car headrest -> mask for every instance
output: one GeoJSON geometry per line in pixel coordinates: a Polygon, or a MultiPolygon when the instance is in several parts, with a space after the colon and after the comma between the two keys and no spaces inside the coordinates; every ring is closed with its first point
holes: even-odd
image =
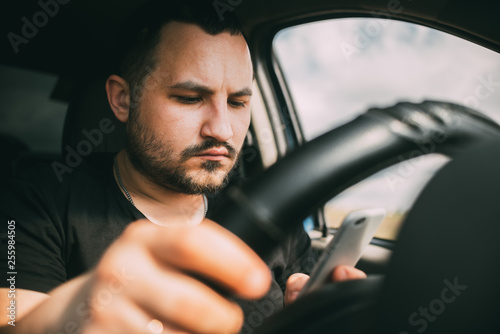
{"type": "Polygon", "coordinates": [[[500,267],[497,263],[500,252],[500,168],[500,141],[479,145],[457,157],[440,171],[426,187],[409,213],[399,236],[381,296],[381,304],[377,307],[379,311],[377,333],[407,334],[412,333],[485,333],[498,328],[500,308],[500,267]]]}
{"type": "Polygon", "coordinates": [[[95,76],[95,77],[83,79],[78,84],[75,89],[67,111],[63,132],[62,149],[63,155],[67,154],[70,149],[76,151],[81,155],[87,155],[93,152],[110,152],[114,153],[120,151],[125,145],[125,125],[116,119],[108,103],[105,88],[106,76],[95,76]]]}

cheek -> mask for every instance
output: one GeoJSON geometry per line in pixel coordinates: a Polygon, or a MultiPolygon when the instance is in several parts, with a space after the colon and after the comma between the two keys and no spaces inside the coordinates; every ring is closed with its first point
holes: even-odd
{"type": "Polygon", "coordinates": [[[233,137],[235,145],[239,148],[242,146],[248,130],[250,123],[250,113],[249,111],[242,114],[237,114],[235,115],[232,123],[233,125],[233,137]]]}
{"type": "Polygon", "coordinates": [[[153,91],[143,97],[143,102],[141,108],[143,111],[145,118],[147,118],[149,124],[153,125],[156,129],[160,128],[167,129],[174,132],[177,127],[185,129],[195,126],[196,121],[199,117],[196,112],[193,112],[174,103],[162,92],[153,91]]]}
{"type": "Polygon", "coordinates": [[[157,110],[149,115],[149,124],[151,124],[157,136],[169,142],[176,141],[182,142],[184,140],[190,141],[191,140],[195,140],[199,133],[200,121],[200,116],[194,112],[187,112],[183,110],[176,110],[176,108],[170,108],[166,107],[157,110]]]}
{"type": "Polygon", "coordinates": [[[181,151],[185,149],[189,146],[197,144],[199,136],[199,128],[196,123],[196,120],[189,121],[184,118],[174,119],[162,120],[162,124],[158,126],[157,131],[163,139],[163,142],[169,146],[175,151],[181,151]]]}

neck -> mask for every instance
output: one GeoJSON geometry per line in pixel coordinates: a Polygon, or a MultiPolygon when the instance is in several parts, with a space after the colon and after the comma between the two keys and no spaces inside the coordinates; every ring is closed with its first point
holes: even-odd
{"type": "MultiPolygon", "coordinates": [[[[159,225],[181,224],[188,225],[196,225],[203,220],[205,213],[205,205],[203,195],[191,195],[183,194],[171,189],[160,186],[152,182],[137,170],[133,166],[124,150],[123,150],[116,155],[116,162],[122,184],[128,192],[135,206],[151,221],[159,225]]],[[[127,197],[125,191],[119,184],[119,179],[114,168],[114,173],[115,179],[125,197],[127,197]]]]}

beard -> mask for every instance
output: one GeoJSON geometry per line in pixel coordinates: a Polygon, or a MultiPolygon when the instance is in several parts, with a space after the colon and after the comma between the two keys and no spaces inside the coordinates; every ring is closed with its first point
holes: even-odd
{"type": "Polygon", "coordinates": [[[209,139],[198,145],[189,146],[177,155],[151,131],[142,123],[137,110],[131,110],[126,129],[126,151],[129,159],[134,167],[151,182],[160,186],[185,194],[193,195],[206,194],[215,194],[222,190],[229,183],[230,176],[235,169],[238,153],[236,149],[227,143],[209,139]],[[232,162],[232,166],[226,167],[219,161],[204,161],[198,167],[198,172],[190,176],[192,170],[185,163],[191,158],[211,148],[224,147],[228,150],[228,157],[232,162]]]}

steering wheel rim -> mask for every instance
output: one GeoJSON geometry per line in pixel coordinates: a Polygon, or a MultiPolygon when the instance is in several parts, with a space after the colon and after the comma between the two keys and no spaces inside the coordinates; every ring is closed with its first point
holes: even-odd
{"type": "Polygon", "coordinates": [[[372,108],[349,123],[334,129],[304,145],[279,161],[267,170],[257,179],[243,185],[230,187],[224,194],[221,209],[214,213],[213,219],[242,239],[265,260],[276,244],[277,246],[295,226],[306,218],[313,208],[323,204],[350,186],[383,169],[403,160],[430,153],[441,153],[452,158],[455,154],[481,142],[500,138],[500,125],[488,117],[472,109],[452,103],[437,101],[425,101],[419,104],[403,102],[387,108],[372,108]]]}

